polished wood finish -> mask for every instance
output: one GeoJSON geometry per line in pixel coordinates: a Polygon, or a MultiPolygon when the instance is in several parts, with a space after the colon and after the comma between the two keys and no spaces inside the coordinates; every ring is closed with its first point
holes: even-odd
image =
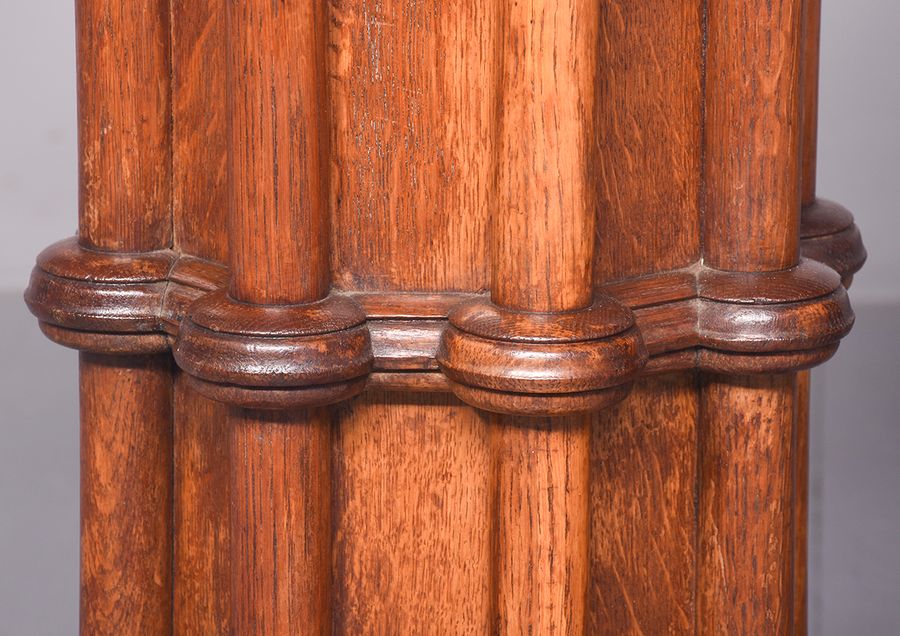
{"type": "Polygon", "coordinates": [[[172,422],[170,361],[167,355],[114,357],[84,353],[80,355],[81,474],[81,634],[115,634],[125,625],[136,633],[171,634],[173,537],[172,528],[172,422]]]}
{"type": "Polygon", "coordinates": [[[595,250],[595,280],[600,283],[687,267],[699,260],[701,247],[701,212],[703,105],[704,3],[658,0],[652,3],[611,0],[600,3],[600,23],[597,112],[595,132],[598,138],[598,220],[599,248],[595,250]]]}
{"type": "Polygon", "coordinates": [[[797,263],[799,226],[801,98],[800,73],[802,21],[802,0],[784,0],[779,2],[710,0],[707,6],[707,35],[705,103],[706,122],[704,150],[705,180],[705,223],[704,262],[713,268],[734,271],[773,271],[789,267],[797,263]]]}
{"type": "Polygon", "coordinates": [[[491,633],[494,624],[493,513],[495,494],[489,416],[467,406],[448,395],[370,392],[353,401],[345,402],[336,409],[334,471],[335,478],[334,557],[334,633],[343,634],[420,633],[424,634],[491,633]]]}
{"type": "Polygon", "coordinates": [[[174,524],[177,529],[174,540],[173,632],[177,634],[226,634],[231,632],[231,589],[230,578],[231,554],[230,509],[231,502],[230,469],[230,439],[227,433],[229,410],[226,405],[207,399],[192,390],[184,374],[177,373],[174,389],[175,430],[174,435],[174,524]]]}
{"type": "Polygon", "coordinates": [[[173,245],[179,252],[209,259],[221,263],[228,262],[227,212],[229,194],[226,87],[225,77],[226,59],[225,0],[208,0],[198,3],[191,0],[171,0],[172,108],[172,187],[173,245]]]}
{"type": "Polygon", "coordinates": [[[303,412],[244,411],[233,413],[231,421],[231,513],[232,629],[239,634],[328,634],[331,629],[331,507],[327,503],[332,489],[331,436],[327,413],[321,410],[303,412]]]}
{"type": "Polygon", "coordinates": [[[807,633],[809,620],[808,607],[809,572],[808,563],[809,538],[810,452],[810,371],[804,371],[797,374],[797,405],[794,455],[793,532],[793,634],[803,635],[807,633]]]}
{"type": "Polygon", "coordinates": [[[128,252],[146,252],[168,246],[171,240],[172,223],[169,209],[171,194],[170,77],[169,22],[168,2],[153,0],[145,4],[117,3],[110,0],[78,0],[76,7],[79,173],[79,238],[82,245],[95,249],[128,252]]]}
{"type": "MultiPolygon", "coordinates": [[[[191,315],[194,351],[209,361],[256,364],[256,360],[243,358],[240,351],[221,352],[233,334],[276,333],[280,324],[286,337],[297,336],[300,347],[312,336],[313,342],[303,358],[313,359],[322,347],[339,348],[348,343],[343,320],[329,326],[328,317],[341,313],[342,307],[309,305],[326,297],[331,283],[326,211],[327,111],[324,66],[326,39],[324,2],[273,4],[264,0],[226,4],[228,54],[227,69],[229,132],[229,225],[231,277],[227,296],[204,297],[191,315]],[[246,312],[246,320],[233,317],[246,312]]],[[[240,634],[325,634],[331,632],[332,489],[331,428],[327,411],[256,411],[257,399],[236,397],[233,401],[245,409],[230,412],[232,630],[240,634]]],[[[227,386],[215,389],[213,396],[231,395],[230,384],[241,384],[242,367],[236,377],[228,364],[200,372],[227,386]]],[[[278,373],[302,384],[310,372],[305,359],[294,373],[284,366],[278,373]]],[[[350,348],[368,350],[368,333],[356,330],[350,348]]],[[[346,373],[330,374],[327,367],[314,370],[328,381],[347,381],[346,373]]],[[[254,346],[279,348],[281,337],[254,346]]],[[[276,368],[263,369],[268,377],[276,368]]],[[[352,314],[348,323],[360,322],[352,314]]]]}
{"type": "Polygon", "coordinates": [[[709,376],[704,379],[701,407],[700,457],[699,532],[697,583],[697,629],[701,634],[790,634],[793,627],[793,472],[795,433],[796,379],[793,374],[738,380],[709,376]]]}
{"type": "Polygon", "coordinates": [[[817,149],[820,42],[821,0],[804,0],[803,50],[801,95],[802,103],[801,188],[801,200],[804,207],[814,203],[816,196],[816,171],[817,149]]]}
{"type": "Polygon", "coordinates": [[[232,273],[230,293],[236,300],[264,304],[285,304],[314,301],[326,295],[330,285],[329,250],[326,213],[327,189],[325,162],[327,156],[328,110],[324,80],[324,58],[327,39],[323,1],[276,3],[253,1],[226,4],[228,49],[227,72],[229,90],[227,96],[230,137],[230,171],[229,232],[232,273]]]}
{"type": "Polygon", "coordinates": [[[866,257],[857,228],[845,208],[814,196],[819,0],[674,2],[350,0],[151,3],[141,8],[78,0],[80,175],[80,234],[40,254],[25,299],[48,338],[82,351],[83,519],[82,620],[85,633],[285,634],[482,633],[582,634],[804,633],[808,368],[829,359],[854,323],[846,288],[866,257]]]}
{"type": "MultiPolygon", "coordinates": [[[[800,197],[801,59],[803,8],[801,0],[772,3],[750,0],[735,3],[713,0],[708,6],[705,169],[706,216],[704,262],[717,269],[744,272],[781,271],[796,265],[799,259],[800,197]]],[[[758,378],[732,378],[723,382],[716,376],[703,377],[701,389],[699,523],[697,582],[698,630],[702,633],[788,633],[793,628],[794,454],[796,413],[796,378],[795,374],[758,378]]]]}
{"type": "Polygon", "coordinates": [[[591,264],[593,254],[595,213],[593,117],[596,85],[598,3],[581,0],[546,1],[530,0],[510,4],[502,3],[500,28],[508,44],[502,48],[497,155],[497,187],[492,218],[492,267],[491,298],[498,306],[527,311],[565,311],[587,307],[592,301],[591,264]]]}
{"type": "MultiPolygon", "coordinates": [[[[160,335],[129,335],[123,339],[98,337],[111,342],[104,352],[80,355],[81,448],[81,632],[85,634],[113,634],[128,626],[136,632],[164,634],[172,633],[173,587],[173,427],[171,362],[160,335]],[[99,353],[128,354],[113,357],[99,353]]],[[[140,6],[97,0],[76,2],[76,45],[78,78],[79,202],[78,244],[84,248],[106,252],[148,252],[136,259],[147,266],[134,267],[134,259],[126,258],[124,268],[105,271],[117,281],[130,280],[135,285],[119,295],[135,300],[141,314],[155,311],[146,302],[160,293],[171,258],[155,251],[171,246],[171,178],[169,9],[166,2],[153,2],[140,6]]],[[[122,321],[123,330],[141,331],[142,318],[122,321]]],[[[71,296],[63,303],[79,314],[79,303],[71,296]]],[[[82,342],[83,332],[68,332],[73,342],[82,342]]],[[[97,257],[102,263],[117,259],[111,254],[97,257]]]]}
{"type": "Polygon", "coordinates": [[[696,375],[680,373],[641,381],[623,402],[595,417],[591,450],[592,490],[590,622],[585,634],[690,634],[696,632],[695,570],[697,541],[698,427],[699,408],[696,375]]]}
{"type": "Polygon", "coordinates": [[[497,1],[382,0],[378,2],[333,0],[329,4],[329,90],[333,120],[331,173],[332,261],[334,286],[343,290],[438,292],[484,290],[490,287],[489,216],[494,208],[495,149],[499,52],[495,44],[500,36],[497,1]]]}
{"type": "Polygon", "coordinates": [[[586,415],[541,421],[498,418],[495,422],[493,445],[496,464],[492,480],[496,483],[496,547],[497,631],[506,634],[544,633],[551,634],[584,633],[587,617],[587,593],[589,577],[588,547],[590,530],[589,493],[590,420],[586,415]]]}

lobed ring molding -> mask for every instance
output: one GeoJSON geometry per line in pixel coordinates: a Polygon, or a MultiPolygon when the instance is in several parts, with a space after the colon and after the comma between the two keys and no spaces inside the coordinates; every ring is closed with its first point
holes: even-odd
{"type": "Polygon", "coordinates": [[[865,252],[850,213],[837,204],[820,200],[802,210],[801,259],[796,267],[776,272],[750,273],[716,271],[697,263],[690,267],[611,283],[598,287],[592,307],[576,312],[542,314],[505,310],[492,304],[487,294],[334,291],[324,300],[311,304],[276,307],[242,304],[227,297],[228,269],[220,264],[166,250],[135,254],[100,252],[82,247],[74,237],[50,246],[39,256],[24,297],[44,332],[52,341],[79,350],[105,354],[151,354],[169,352],[200,393],[237,406],[268,409],[323,405],[348,399],[366,389],[451,392],[477,408],[518,415],[553,416],[602,409],[624,398],[635,379],[645,375],[693,369],[724,374],[776,373],[805,369],[829,359],[854,322],[845,287],[865,260],[865,252]]]}

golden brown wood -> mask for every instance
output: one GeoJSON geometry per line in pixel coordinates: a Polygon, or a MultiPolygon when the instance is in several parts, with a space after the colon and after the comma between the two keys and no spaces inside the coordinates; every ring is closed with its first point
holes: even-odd
{"type": "Polygon", "coordinates": [[[660,0],[651,3],[613,0],[600,3],[599,67],[596,128],[598,139],[599,245],[594,259],[597,283],[684,267],[698,260],[700,253],[700,195],[701,175],[703,3],[660,0]]]}
{"type": "Polygon", "coordinates": [[[492,301],[502,307],[531,311],[563,311],[590,306],[592,298],[592,268],[595,220],[595,140],[592,131],[596,86],[598,4],[587,0],[527,0],[519,3],[502,3],[501,79],[497,157],[497,183],[495,207],[492,211],[492,301]]]}
{"type": "Polygon", "coordinates": [[[588,539],[590,531],[589,486],[590,419],[585,417],[548,420],[498,418],[494,426],[493,441],[495,462],[497,551],[496,555],[497,629],[504,634],[581,634],[585,630],[588,577],[588,539]]]}
{"type": "MultiPolygon", "coordinates": [[[[651,357],[647,368],[693,368],[697,356],[684,348],[693,346],[671,329],[684,320],[698,324],[694,309],[695,277],[685,271],[640,279],[630,278],[685,267],[697,261],[700,255],[700,211],[704,4],[667,0],[652,3],[617,1],[601,3],[598,117],[600,175],[599,240],[595,264],[597,283],[627,279],[628,291],[607,284],[603,289],[634,310],[651,357]],[[669,353],[663,357],[656,343],[666,340],[672,345],[669,353]]],[[[594,418],[591,454],[591,571],[588,634],[686,634],[695,632],[695,587],[698,399],[696,374],[685,373],[638,381],[626,400],[594,418]]]]}
{"type": "MultiPolygon", "coordinates": [[[[172,388],[169,356],[100,356],[84,353],[81,358],[82,511],[81,540],[81,632],[87,634],[117,634],[126,626],[136,633],[170,634],[172,629],[172,388]]],[[[167,2],[156,1],[140,5],[115,3],[104,0],[80,0],[76,5],[79,129],[79,244],[88,248],[116,252],[148,252],[171,247],[171,178],[169,16],[167,2]]],[[[128,335],[131,347],[108,346],[109,353],[164,351],[166,347],[153,335],[128,335]]],[[[170,260],[158,252],[145,258],[152,271],[156,262],[170,260]]],[[[139,284],[151,299],[160,283],[139,284]]],[[[124,321],[119,329],[141,331],[141,325],[124,321]]],[[[137,277],[161,282],[165,277],[148,272],[137,277]]]]}
{"type": "Polygon", "coordinates": [[[327,412],[321,410],[304,412],[235,410],[231,414],[231,465],[232,477],[231,536],[233,629],[236,634],[322,635],[331,633],[331,507],[329,503],[332,491],[331,428],[327,412]]]}
{"type": "Polygon", "coordinates": [[[808,544],[810,457],[810,371],[797,373],[797,408],[794,489],[793,524],[794,531],[793,584],[793,610],[794,616],[793,635],[804,636],[808,631],[808,544]]]}
{"type": "Polygon", "coordinates": [[[122,3],[109,0],[77,0],[76,8],[79,132],[79,237],[82,244],[93,248],[117,251],[147,251],[169,246],[171,239],[171,149],[169,126],[171,117],[168,1],[159,0],[143,3],[122,3]]]}
{"type": "Polygon", "coordinates": [[[844,288],[866,257],[857,227],[843,207],[814,197],[819,0],[675,2],[361,0],[156,2],[137,7],[78,0],[81,213],[78,238],[52,245],[39,256],[25,298],[46,336],[83,352],[85,468],[84,621],[93,633],[277,634],[482,633],[583,634],[804,633],[805,514],[808,376],[794,373],[829,358],[854,321],[844,288]],[[172,389],[169,350],[178,368],[172,389]]]}
{"type": "Polygon", "coordinates": [[[485,416],[447,395],[390,395],[374,392],[338,408],[335,450],[335,632],[341,634],[486,634],[492,632],[493,608],[491,553],[493,487],[489,432],[485,416]]]}
{"type": "MultiPolygon", "coordinates": [[[[283,374],[283,338],[295,337],[305,350],[291,384],[305,385],[307,374],[303,363],[317,350],[339,352],[339,365],[356,350],[368,347],[368,334],[360,333],[348,348],[340,330],[359,324],[351,307],[349,318],[331,327],[327,316],[348,314],[339,308],[298,305],[324,299],[330,286],[327,198],[328,123],[325,78],[325,2],[289,2],[277,4],[256,0],[227,4],[229,54],[227,59],[230,187],[229,232],[232,275],[229,297],[209,297],[192,312],[191,321],[196,328],[177,351],[196,350],[207,364],[200,374],[207,383],[193,383],[218,398],[245,406],[270,406],[254,387],[239,388],[241,378],[230,375],[229,359],[244,369],[259,368],[251,352],[271,351],[272,361],[261,368],[283,374]],[[231,343],[237,347],[219,360],[227,366],[217,368],[215,354],[206,350],[231,343]],[[306,344],[306,336],[325,338],[306,344]],[[269,343],[255,336],[275,336],[269,343]],[[267,308],[293,304],[297,307],[267,308]]],[[[233,630],[241,634],[325,634],[331,630],[332,504],[331,428],[328,413],[320,410],[280,411],[234,410],[231,414],[231,553],[233,630]]],[[[320,382],[359,382],[327,367],[312,371],[320,382]]],[[[310,387],[314,398],[303,398],[301,404],[332,400],[329,388],[310,387]]],[[[343,384],[336,389],[343,398],[343,384]]]]}
{"type": "Polygon", "coordinates": [[[415,0],[330,0],[330,56],[329,79],[333,115],[331,191],[334,283],[341,289],[382,290],[484,290],[489,286],[488,217],[494,209],[494,160],[499,24],[497,0],[415,0]]]}
{"type": "Polygon", "coordinates": [[[821,8],[821,0],[804,0],[803,56],[802,61],[802,148],[801,199],[804,206],[812,204],[816,198],[816,168],[817,150],[820,38],[821,8]]]}
{"type": "Polygon", "coordinates": [[[229,189],[227,156],[228,124],[226,105],[226,23],[225,0],[209,0],[202,2],[187,0],[171,0],[172,89],[172,200],[174,245],[181,252],[224,263],[228,262],[227,218],[229,189]]]}
{"type": "MultiPolygon", "coordinates": [[[[810,461],[810,371],[798,373],[797,382],[798,386],[797,403],[794,514],[793,603],[794,618],[793,633],[798,636],[806,636],[808,629],[808,526],[810,461]]],[[[821,0],[804,0],[802,79],[801,202],[804,207],[816,203],[816,169],[817,149],[821,0]]],[[[849,286],[849,279],[845,278],[844,286],[849,286]]]]}
{"type": "MultiPolygon", "coordinates": [[[[556,2],[530,0],[501,6],[501,61],[497,161],[496,207],[493,211],[491,300],[501,308],[534,312],[554,312],[581,309],[591,305],[595,222],[595,141],[592,130],[596,92],[598,9],[596,3],[579,0],[556,2]]],[[[493,448],[496,476],[496,547],[497,625],[501,633],[582,633],[585,627],[588,575],[590,418],[578,416],[568,420],[494,419],[493,448]]]]}
{"type": "MultiPolygon", "coordinates": [[[[179,252],[220,262],[228,262],[226,222],[228,197],[226,84],[225,79],[226,48],[225,5],[223,0],[199,3],[182,0],[171,2],[173,181],[173,240],[179,252]]],[[[173,627],[176,634],[231,634],[230,462],[227,406],[199,396],[183,373],[176,375],[174,408],[175,422],[175,573],[173,627]]],[[[172,270],[172,276],[179,281],[190,281],[208,290],[207,280],[201,275],[209,272],[220,288],[228,281],[209,268],[201,269],[203,261],[189,259],[172,270]]],[[[182,310],[199,295],[193,294],[183,304],[182,310]]]]}
{"type": "Polygon", "coordinates": [[[325,82],[325,6],[323,0],[273,3],[261,0],[237,3],[228,1],[228,100],[231,192],[229,237],[233,275],[230,292],[238,300],[266,304],[281,304],[316,301],[327,294],[330,284],[327,203],[328,111],[325,82]]]}
{"type": "MultiPolygon", "coordinates": [[[[751,0],[728,2],[716,0],[709,4],[706,95],[706,223],[704,262],[717,269],[753,272],[787,269],[799,259],[801,85],[802,3],[798,0],[774,3],[751,0]]],[[[738,378],[704,377],[701,397],[699,520],[699,554],[697,578],[698,628],[705,633],[790,633],[794,626],[792,565],[795,557],[793,525],[796,404],[796,375],[738,378]]]]}
{"type": "Polygon", "coordinates": [[[120,634],[126,626],[131,633],[168,634],[172,632],[172,427],[170,359],[168,355],[124,357],[99,356],[85,353],[80,356],[81,468],[81,634],[120,634]]]}
{"type": "Polygon", "coordinates": [[[793,508],[794,484],[793,477],[796,389],[795,374],[740,380],[711,376],[704,378],[701,409],[700,454],[699,534],[697,586],[697,628],[701,634],[791,634],[793,629],[792,600],[793,508]]]}
{"type": "Polygon", "coordinates": [[[173,626],[175,634],[231,634],[230,572],[231,556],[229,508],[231,504],[229,460],[228,411],[226,406],[201,397],[192,391],[184,375],[180,373],[176,376],[174,391],[175,432],[174,439],[174,525],[174,595],[173,626]]]}
{"type": "Polygon", "coordinates": [[[800,61],[802,25],[801,0],[770,2],[763,0],[712,0],[708,3],[707,24],[705,170],[706,184],[704,262],[713,268],[740,271],[765,271],[783,269],[796,264],[798,257],[800,186],[800,61]]]}
{"type": "Polygon", "coordinates": [[[697,420],[699,413],[694,374],[683,374],[641,381],[625,401],[596,418],[592,441],[592,491],[590,624],[586,634],[687,634],[695,632],[696,493],[699,476],[697,462],[697,420]]]}

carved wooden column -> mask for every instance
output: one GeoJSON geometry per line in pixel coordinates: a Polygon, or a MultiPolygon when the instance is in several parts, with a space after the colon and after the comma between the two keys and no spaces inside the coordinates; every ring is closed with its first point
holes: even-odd
{"type": "Polygon", "coordinates": [[[170,65],[168,42],[169,18],[167,3],[124,4],[98,0],[78,0],[76,10],[79,166],[78,239],[57,244],[43,253],[30,290],[32,301],[44,307],[42,330],[55,341],[84,350],[80,357],[81,415],[81,632],[86,634],[115,633],[124,624],[138,632],[162,634],[171,633],[172,537],[172,381],[167,341],[154,332],[155,314],[174,254],[166,250],[171,246],[170,65]],[[109,283],[109,292],[95,288],[92,283],[109,283]],[[110,306],[92,317],[97,305],[110,306]]]}
{"type": "Polygon", "coordinates": [[[594,112],[598,53],[598,5],[590,1],[550,2],[538,0],[504,5],[501,12],[500,88],[497,146],[497,183],[492,208],[492,279],[490,300],[480,299],[454,310],[437,358],[457,395],[470,404],[502,413],[536,415],[532,418],[499,416],[492,419],[495,487],[495,544],[496,625],[501,633],[583,634],[587,622],[588,552],[590,529],[590,418],[583,413],[620,400],[646,355],[629,311],[608,298],[595,296],[592,280],[596,212],[594,112]]]}
{"type": "Polygon", "coordinates": [[[814,185],[818,0],[678,2],[359,0],[131,3],[78,1],[80,188],[79,235],[40,254],[25,298],[47,336],[82,353],[82,631],[86,633],[439,634],[803,633],[804,621],[808,368],[829,359],[854,321],[845,288],[866,256],[850,213],[816,197],[814,185]]]}
{"type": "Polygon", "coordinates": [[[228,223],[231,278],[228,290],[205,297],[191,308],[188,328],[181,332],[175,351],[179,364],[189,372],[199,392],[244,408],[232,410],[228,419],[231,430],[231,627],[239,634],[326,634],[332,630],[332,502],[331,422],[328,411],[314,407],[350,397],[363,390],[372,355],[363,311],[350,300],[328,295],[331,283],[328,230],[328,102],[326,96],[326,8],[323,2],[280,4],[258,1],[226,4],[230,191],[228,223]]]}
{"type": "MultiPolygon", "coordinates": [[[[709,6],[706,101],[706,227],[703,264],[718,270],[747,273],[748,281],[759,272],[785,272],[790,297],[776,299],[782,302],[809,300],[822,292],[804,289],[803,280],[790,274],[799,259],[800,115],[800,81],[802,2],[798,0],[769,4],[752,0],[728,2],[714,0],[709,6]]],[[[710,375],[703,382],[700,470],[698,608],[702,633],[789,633],[793,625],[792,589],[793,543],[792,522],[796,392],[796,376],[788,374],[765,377],[726,378],[710,375]]],[[[747,321],[761,320],[748,312],[747,321]]]]}

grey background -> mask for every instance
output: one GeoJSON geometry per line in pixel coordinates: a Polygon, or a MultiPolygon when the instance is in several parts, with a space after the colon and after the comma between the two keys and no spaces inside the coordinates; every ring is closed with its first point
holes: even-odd
{"type": "MultiPolygon", "coordinates": [[[[851,290],[858,323],[833,361],[814,372],[812,415],[811,633],[817,635],[865,634],[871,636],[900,634],[900,393],[900,249],[896,248],[900,229],[896,206],[900,198],[900,70],[900,3],[895,0],[824,0],[819,153],[819,193],[849,206],[861,227],[871,257],[851,290]]],[[[0,215],[0,472],[0,636],[74,634],[77,630],[78,592],[78,458],[76,355],[44,340],[20,300],[34,256],[48,243],[76,232],[76,171],[74,30],[72,0],[0,0],[0,215]]]]}

